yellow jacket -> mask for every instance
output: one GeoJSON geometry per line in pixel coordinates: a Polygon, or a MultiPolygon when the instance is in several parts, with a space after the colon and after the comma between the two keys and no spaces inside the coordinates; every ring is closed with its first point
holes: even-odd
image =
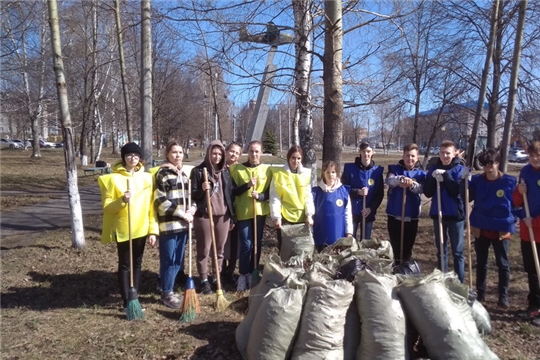
{"type": "MultiPolygon", "coordinates": [[[[247,167],[242,164],[236,164],[230,167],[230,175],[234,182],[238,186],[243,185],[248,183],[252,177],[256,177],[258,180],[254,188],[247,191],[235,197],[235,208],[237,220],[246,220],[254,218],[253,207],[253,199],[250,193],[254,190],[262,194],[268,190],[272,177],[272,173],[269,165],[261,164],[255,167],[247,167]]],[[[269,206],[268,201],[257,201],[255,206],[256,210],[256,215],[268,215],[269,211],[269,206]]]]}
{"type": "Polygon", "coordinates": [[[131,225],[131,233],[132,239],[159,234],[158,224],[153,203],[153,176],[149,173],[144,172],[144,166],[140,163],[132,176],[125,168],[122,161],[120,161],[113,165],[112,174],[103,175],[98,178],[98,182],[100,187],[103,212],[102,243],[104,244],[115,241],[121,242],[129,240],[128,217],[128,207],[123,201],[123,195],[127,188],[127,181],[129,180],[130,191],[132,195],[130,201],[131,225]]]}
{"type": "Polygon", "coordinates": [[[300,165],[298,173],[292,173],[287,163],[283,168],[276,167],[272,168],[272,181],[270,187],[270,213],[273,221],[283,217],[286,221],[293,223],[300,223],[305,221],[307,216],[314,216],[314,209],[313,198],[311,190],[311,171],[300,165]]]}

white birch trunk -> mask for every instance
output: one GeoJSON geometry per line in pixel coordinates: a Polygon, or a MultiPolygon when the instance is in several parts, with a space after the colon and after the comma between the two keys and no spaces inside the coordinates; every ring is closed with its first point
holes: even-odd
{"type": "Polygon", "coordinates": [[[56,0],[49,0],[48,4],[53,63],[59,104],[64,144],[64,150],[69,203],[71,214],[72,242],[72,246],[78,249],[82,249],[85,245],[84,228],[83,223],[81,203],[78,189],[76,159],[74,152],[73,133],[71,118],[69,110],[69,104],[62,57],[58,12],[57,4],[56,0]]]}
{"type": "Polygon", "coordinates": [[[312,57],[311,52],[312,48],[311,39],[313,28],[313,20],[312,16],[313,0],[292,0],[295,25],[295,50],[296,54],[295,83],[296,109],[293,124],[293,144],[299,144],[302,148],[304,153],[303,162],[304,166],[311,169],[312,185],[315,185],[317,180],[317,164],[313,136],[313,121],[311,108],[311,100],[310,81],[312,61],[312,57]]]}

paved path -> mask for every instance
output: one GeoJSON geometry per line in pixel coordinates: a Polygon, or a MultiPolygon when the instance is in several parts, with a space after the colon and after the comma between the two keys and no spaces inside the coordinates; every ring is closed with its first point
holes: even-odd
{"type": "MultiPolygon", "coordinates": [[[[67,190],[63,191],[33,192],[9,191],[3,191],[2,195],[46,195],[52,197],[48,201],[28,206],[21,207],[14,211],[2,212],[0,222],[0,239],[3,247],[8,244],[12,245],[13,241],[22,237],[29,237],[38,232],[71,227],[70,217],[70,213],[67,190]]],[[[79,188],[79,192],[82,206],[83,216],[102,213],[99,187],[96,183],[95,185],[79,188]]]]}

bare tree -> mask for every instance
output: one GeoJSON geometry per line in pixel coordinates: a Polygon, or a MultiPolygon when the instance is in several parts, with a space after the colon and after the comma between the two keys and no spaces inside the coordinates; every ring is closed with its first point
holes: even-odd
{"type": "Polygon", "coordinates": [[[325,1],[325,14],[326,18],[325,25],[324,74],[324,132],[323,155],[323,161],[327,161],[331,160],[335,162],[339,165],[341,163],[342,141],[343,117],[343,100],[342,77],[342,7],[341,0],[334,0],[330,1],[325,1]]]}
{"type": "Polygon", "coordinates": [[[152,107],[153,104],[152,99],[152,77],[151,24],[151,0],[141,0],[141,82],[140,86],[141,98],[141,117],[142,129],[141,133],[142,143],[142,148],[144,155],[144,162],[151,166],[153,159],[152,107]]]}
{"type": "Polygon", "coordinates": [[[55,72],[57,88],[57,93],[60,111],[64,144],[64,149],[68,194],[69,204],[71,212],[72,244],[76,249],[82,249],[85,245],[84,230],[80,198],[78,190],[76,160],[74,151],[73,132],[67,91],[62,57],[59,20],[57,4],[56,0],[48,0],[49,19],[51,38],[53,65],[55,72]]]}
{"type": "Polygon", "coordinates": [[[514,46],[514,52],[512,65],[508,103],[504,127],[503,138],[501,146],[501,159],[500,164],[502,173],[507,171],[507,156],[510,143],[510,139],[515,107],[515,101],[517,89],[521,54],[524,33],[527,5],[529,0],[520,0],[518,23],[516,33],[516,38],[514,46]]]}

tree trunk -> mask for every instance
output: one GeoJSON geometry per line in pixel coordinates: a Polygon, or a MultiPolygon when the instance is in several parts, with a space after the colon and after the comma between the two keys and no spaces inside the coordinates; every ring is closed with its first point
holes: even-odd
{"type": "Polygon", "coordinates": [[[482,115],[487,87],[491,63],[493,55],[495,39],[497,31],[497,16],[499,12],[499,6],[500,0],[494,0],[491,17],[490,32],[487,48],[487,53],[482,74],[480,91],[475,114],[474,122],[472,128],[467,151],[468,156],[467,159],[467,166],[472,167],[476,148],[477,134],[482,115]]]}
{"type": "Polygon", "coordinates": [[[122,86],[123,90],[124,106],[128,139],[129,143],[133,141],[133,132],[131,119],[130,112],[130,103],[129,90],[126,77],[126,70],[124,54],[123,45],[123,41],[121,21],[120,12],[120,5],[119,0],[114,0],[115,6],[115,14],[118,46],[121,75],[122,86]]]}
{"type": "Polygon", "coordinates": [[[519,10],[518,22],[516,30],[516,38],[514,48],[510,82],[509,90],[508,103],[504,127],[503,138],[500,151],[501,157],[500,168],[502,172],[507,172],[507,160],[514,114],[515,108],[515,104],[518,82],[518,78],[524,31],[526,16],[526,11],[528,3],[528,0],[521,0],[519,10]]]}
{"type": "Polygon", "coordinates": [[[323,66],[324,94],[324,125],[323,148],[323,161],[335,161],[340,167],[342,148],[343,110],[342,77],[342,0],[325,0],[325,44],[323,66]]]}
{"type": "Polygon", "coordinates": [[[74,152],[73,133],[69,105],[61,48],[60,31],[57,4],[56,0],[49,0],[48,4],[53,62],[55,73],[58,99],[60,111],[60,118],[62,127],[68,194],[69,204],[71,212],[72,244],[76,249],[82,249],[85,245],[84,231],[81,204],[78,190],[76,161],[74,152]]]}
{"type": "Polygon", "coordinates": [[[141,96],[141,127],[142,131],[141,138],[144,161],[147,165],[147,169],[151,167],[153,158],[152,148],[152,73],[151,28],[151,0],[141,0],[141,84],[140,88],[141,96]]]}
{"type": "Polygon", "coordinates": [[[315,186],[317,178],[317,166],[313,135],[313,121],[311,109],[311,102],[310,79],[312,62],[311,51],[312,13],[312,0],[304,0],[302,1],[293,1],[293,7],[295,22],[296,38],[297,36],[296,49],[295,88],[297,108],[295,119],[298,125],[296,129],[295,143],[300,145],[304,152],[303,161],[304,166],[311,169],[312,183],[315,186]]]}

